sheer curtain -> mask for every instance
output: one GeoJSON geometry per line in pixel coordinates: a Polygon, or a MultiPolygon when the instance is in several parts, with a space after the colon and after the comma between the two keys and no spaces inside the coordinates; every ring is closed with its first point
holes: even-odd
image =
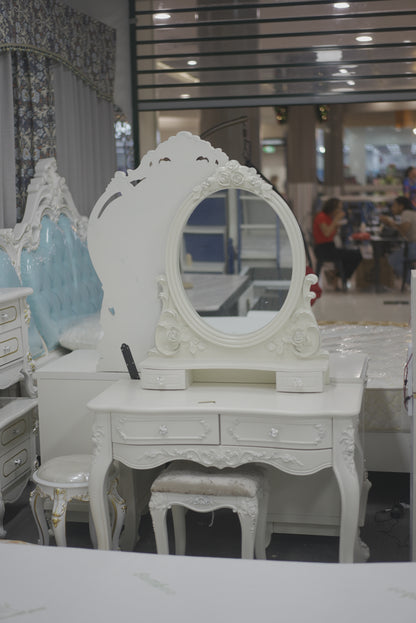
{"type": "Polygon", "coordinates": [[[65,178],[74,200],[76,206],[81,214],[88,216],[97,200],[104,191],[116,171],[116,158],[114,132],[114,116],[112,103],[97,97],[96,92],[70,71],[61,65],[55,65],[53,72],[55,99],[56,135],[56,155],[59,174],[65,178]]]}

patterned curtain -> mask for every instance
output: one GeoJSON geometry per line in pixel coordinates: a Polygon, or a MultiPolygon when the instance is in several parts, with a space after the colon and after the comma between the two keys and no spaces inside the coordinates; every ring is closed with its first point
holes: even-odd
{"type": "Polygon", "coordinates": [[[54,93],[51,81],[51,66],[54,62],[49,58],[24,51],[16,51],[11,55],[13,80],[14,122],[16,175],[16,197],[17,223],[22,219],[26,201],[28,183],[33,176],[36,162],[41,158],[56,157],[55,142],[55,132],[54,93]]]}
{"type": "Polygon", "coordinates": [[[17,220],[22,218],[26,201],[26,190],[38,159],[56,155],[55,103],[53,77],[53,66],[58,64],[67,68],[93,90],[100,99],[111,102],[113,94],[115,55],[115,30],[55,0],[0,0],[0,53],[9,51],[12,61],[15,139],[17,220]]]}

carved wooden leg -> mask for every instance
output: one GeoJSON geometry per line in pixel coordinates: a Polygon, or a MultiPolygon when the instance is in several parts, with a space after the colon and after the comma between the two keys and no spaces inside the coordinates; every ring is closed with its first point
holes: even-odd
{"type": "Polygon", "coordinates": [[[95,445],[95,453],[92,460],[89,481],[89,493],[91,513],[97,536],[97,543],[98,549],[111,550],[111,535],[107,494],[108,490],[107,483],[107,476],[112,460],[110,425],[109,414],[96,416],[93,428],[93,442],[95,445]]]}
{"type": "Polygon", "coordinates": [[[361,486],[357,472],[355,462],[355,422],[350,418],[334,418],[333,467],[339,486],[341,501],[341,512],[339,554],[339,563],[353,563],[356,540],[358,532],[358,524],[361,486]]]}
{"type": "Polygon", "coordinates": [[[115,477],[110,484],[108,495],[112,519],[112,550],[119,550],[119,538],[123,527],[126,514],[126,504],[124,499],[119,495],[117,487],[118,487],[118,481],[115,477]]]}
{"type": "Polygon", "coordinates": [[[252,499],[244,502],[242,506],[238,505],[236,509],[237,514],[238,514],[241,526],[241,558],[246,559],[254,559],[255,540],[257,527],[258,509],[257,498],[252,499]]]}
{"type": "Polygon", "coordinates": [[[185,555],[186,549],[186,509],[182,506],[178,505],[174,505],[172,508],[172,513],[174,530],[175,546],[175,555],[185,555]]]}
{"type": "Polygon", "coordinates": [[[266,559],[267,516],[268,512],[268,504],[269,492],[266,478],[259,503],[258,518],[255,539],[255,555],[257,559],[266,559]]]}
{"type": "Polygon", "coordinates": [[[55,539],[56,545],[60,547],[66,547],[66,515],[67,505],[66,490],[57,487],[54,492],[53,506],[51,519],[52,523],[52,527],[55,539]]]}
{"type": "Polygon", "coordinates": [[[37,486],[30,494],[30,504],[32,512],[36,525],[38,529],[39,539],[39,545],[49,545],[49,532],[48,527],[45,516],[44,510],[44,506],[45,498],[41,494],[37,486]]]}
{"type": "Polygon", "coordinates": [[[169,547],[167,525],[166,520],[167,506],[160,502],[159,496],[154,493],[149,504],[149,508],[151,515],[155,535],[157,554],[169,554],[169,547]]]}

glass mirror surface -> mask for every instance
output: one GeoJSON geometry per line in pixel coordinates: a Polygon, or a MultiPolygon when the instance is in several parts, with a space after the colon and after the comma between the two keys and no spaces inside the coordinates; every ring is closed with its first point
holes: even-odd
{"type": "Polygon", "coordinates": [[[213,328],[223,333],[233,335],[251,333],[267,325],[281,309],[286,299],[292,277],[292,252],[287,233],[277,213],[264,199],[250,192],[240,189],[224,189],[202,200],[193,211],[183,229],[179,260],[183,285],[189,301],[198,314],[213,328]]]}

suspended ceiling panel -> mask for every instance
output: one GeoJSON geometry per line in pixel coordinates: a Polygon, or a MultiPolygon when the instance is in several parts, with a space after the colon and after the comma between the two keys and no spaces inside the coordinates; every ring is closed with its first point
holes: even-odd
{"type": "Polygon", "coordinates": [[[351,0],[341,3],[313,0],[295,0],[270,2],[201,0],[135,0],[135,22],[137,69],[137,96],[138,110],[157,110],[214,107],[261,106],[316,103],[391,101],[416,99],[416,0],[351,0]],[[359,36],[366,37],[366,41],[357,41],[359,36]]]}

